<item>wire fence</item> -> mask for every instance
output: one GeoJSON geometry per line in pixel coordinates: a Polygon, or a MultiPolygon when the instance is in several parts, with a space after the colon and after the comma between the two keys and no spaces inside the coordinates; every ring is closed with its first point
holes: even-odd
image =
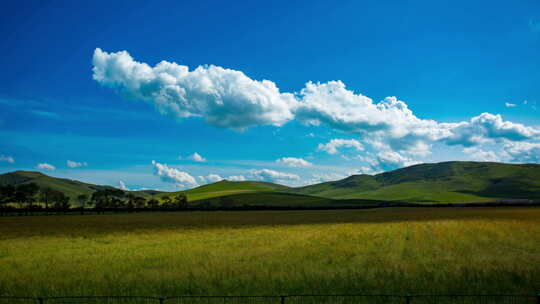
{"type": "Polygon", "coordinates": [[[276,296],[188,296],[166,297],[122,296],[90,296],[68,297],[44,297],[40,298],[26,297],[0,297],[0,304],[365,304],[392,304],[396,303],[405,304],[451,304],[455,303],[462,304],[540,304],[540,294],[536,295],[298,295],[276,296]]]}

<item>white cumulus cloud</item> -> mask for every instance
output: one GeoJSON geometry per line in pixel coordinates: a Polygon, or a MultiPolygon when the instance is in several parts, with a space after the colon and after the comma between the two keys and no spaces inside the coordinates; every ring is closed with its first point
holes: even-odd
{"type": "Polygon", "coordinates": [[[335,154],[337,153],[339,148],[346,147],[353,148],[358,151],[360,151],[364,150],[364,148],[362,144],[358,141],[354,139],[333,139],[328,142],[329,143],[323,144],[319,144],[317,150],[320,151],[324,151],[328,153],[329,154],[335,154]]]}
{"type": "Polygon", "coordinates": [[[128,188],[123,181],[119,180],[121,181],[118,181],[118,188],[122,190],[126,191],[130,190],[128,188]]]}
{"type": "Polygon", "coordinates": [[[213,183],[216,182],[223,180],[224,178],[223,179],[220,175],[216,174],[208,174],[210,175],[206,176],[206,180],[208,180],[208,181],[213,183]]]}
{"type": "Polygon", "coordinates": [[[245,181],[247,180],[245,176],[241,175],[237,175],[233,176],[230,176],[226,178],[229,181],[245,181]]]}
{"type": "Polygon", "coordinates": [[[40,163],[35,167],[38,169],[40,169],[52,171],[56,169],[56,167],[50,164],[46,163],[40,163]]]}
{"type": "Polygon", "coordinates": [[[485,150],[479,147],[467,147],[461,151],[470,156],[472,160],[477,161],[494,162],[498,162],[502,161],[501,156],[500,158],[499,154],[494,151],[490,150],[485,150]]]}
{"type": "Polygon", "coordinates": [[[94,51],[93,62],[93,78],[101,84],[118,89],[121,93],[131,97],[153,103],[163,113],[174,115],[181,118],[194,116],[201,117],[207,122],[216,126],[237,129],[260,125],[269,125],[280,126],[293,118],[292,109],[296,103],[293,94],[280,92],[274,82],[267,80],[257,81],[248,77],[242,72],[211,65],[207,66],[200,66],[190,71],[188,67],[171,62],[163,61],[152,67],[145,63],[141,63],[134,60],[127,51],[108,53],[98,48],[94,51]]]}
{"type": "Polygon", "coordinates": [[[277,163],[281,163],[289,167],[307,167],[312,166],[312,163],[309,162],[301,158],[289,157],[283,157],[281,158],[276,160],[277,163]]]}
{"type": "Polygon", "coordinates": [[[152,159],[152,164],[154,168],[154,174],[159,177],[162,181],[171,183],[175,183],[181,187],[193,187],[198,185],[198,184],[193,176],[186,172],[179,170],[175,168],[170,168],[168,165],[159,163],[153,160],[152,159]]]}
{"type": "MultiPolygon", "coordinates": [[[[200,66],[191,70],[186,66],[172,62],[162,61],[154,66],[134,60],[127,51],[112,53],[105,52],[98,48],[93,53],[93,78],[102,85],[114,88],[123,96],[152,103],[162,113],[180,118],[189,117],[199,117],[211,125],[239,130],[262,125],[280,126],[294,119],[304,124],[314,126],[324,125],[336,130],[354,135],[358,138],[319,145],[319,150],[334,154],[342,147],[374,151],[374,160],[381,164],[401,164],[414,163],[417,157],[429,155],[434,145],[461,146],[465,148],[478,146],[487,152],[484,145],[489,144],[505,145],[509,147],[508,143],[533,143],[540,140],[540,128],[504,120],[500,114],[483,113],[467,120],[455,122],[443,122],[417,117],[405,102],[390,96],[377,103],[368,97],[348,89],[341,80],[322,83],[309,82],[297,93],[281,92],[274,82],[267,80],[253,80],[242,72],[217,66],[200,66]]],[[[532,148],[528,150],[517,144],[508,151],[536,151],[532,148]]],[[[516,104],[506,103],[509,108],[516,104]]]]}
{"type": "Polygon", "coordinates": [[[262,181],[267,181],[271,182],[280,181],[295,181],[300,179],[299,175],[294,174],[277,171],[269,169],[253,169],[249,171],[249,173],[251,178],[255,180],[262,181]]]}
{"type": "Polygon", "coordinates": [[[66,163],[69,168],[75,168],[80,167],[87,166],[87,163],[85,162],[80,162],[69,160],[67,160],[66,163]]]}
{"type": "Polygon", "coordinates": [[[444,139],[447,144],[458,144],[467,147],[488,142],[492,142],[500,140],[515,141],[534,140],[540,138],[540,129],[523,125],[523,124],[504,121],[501,115],[496,115],[488,113],[482,113],[481,115],[471,118],[470,121],[453,124],[451,129],[452,134],[444,139]]]}
{"type": "Polygon", "coordinates": [[[198,153],[196,152],[192,154],[193,155],[188,156],[188,160],[189,159],[196,162],[206,162],[206,158],[205,158],[198,153]]]}
{"type": "Polygon", "coordinates": [[[518,142],[509,142],[504,145],[504,150],[507,154],[511,162],[528,163],[540,163],[540,143],[518,142]]]}
{"type": "Polygon", "coordinates": [[[517,104],[516,104],[505,102],[505,106],[509,108],[513,107],[517,107],[517,104]]]}
{"type": "Polygon", "coordinates": [[[305,183],[308,184],[313,184],[331,181],[336,181],[348,177],[345,175],[333,172],[327,173],[329,172],[326,173],[313,173],[311,179],[310,179],[305,183]]]}
{"type": "Polygon", "coordinates": [[[391,170],[403,167],[411,166],[420,162],[414,160],[399,153],[395,151],[384,151],[377,154],[378,167],[383,170],[391,170]]]}

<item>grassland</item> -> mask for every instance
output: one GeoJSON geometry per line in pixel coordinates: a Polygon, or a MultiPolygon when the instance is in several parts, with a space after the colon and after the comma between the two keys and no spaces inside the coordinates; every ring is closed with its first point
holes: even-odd
{"type": "MultiPolygon", "coordinates": [[[[189,201],[194,201],[211,198],[236,194],[241,194],[261,192],[283,191],[289,189],[289,187],[277,184],[265,182],[245,181],[236,181],[238,182],[222,180],[218,182],[201,186],[196,188],[178,192],[186,195],[189,201]]],[[[166,195],[170,195],[170,193],[163,193],[155,197],[157,198],[161,198],[166,195]]]]}
{"type": "Polygon", "coordinates": [[[373,175],[354,175],[342,180],[322,183],[293,189],[290,190],[297,193],[336,199],[363,199],[420,202],[477,202],[519,198],[530,199],[540,198],[540,164],[512,164],[481,162],[466,162],[454,161],[431,164],[421,164],[373,175]]]}
{"type": "MultiPolygon", "coordinates": [[[[79,195],[84,194],[89,196],[96,191],[110,189],[114,189],[114,187],[108,186],[91,184],[69,179],[52,177],[39,172],[29,171],[16,171],[4,174],[0,174],[0,185],[5,185],[7,184],[16,186],[31,183],[35,183],[41,188],[51,188],[62,193],[70,198],[73,205],[78,206],[76,198],[79,195]]],[[[149,190],[142,190],[138,191],[130,191],[130,193],[146,198],[150,198],[159,193],[159,191],[149,190]]]]}
{"type": "MultiPolygon", "coordinates": [[[[540,199],[540,164],[513,164],[482,162],[466,162],[454,161],[430,164],[421,164],[373,175],[354,175],[344,179],[295,188],[267,182],[253,181],[222,181],[187,190],[170,193],[149,190],[143,191],[129,191],[129,193],[146,198],[160,198],[181,193],[186,195],[190,203],[199,204],[201,200],[205,200],[229,196],[246,195],[250,202],[245,201],[239,205],[259,206],[263,204],[269,206],[282,206],[288,202],[292,206],[307,206],[311,201],[313,207],[317,207],[324,203],[320,198],[328,199],[325,204],[341,204],[350,205],[352,201],[331,202],[339,200],[387,201],[434,204],[441,203],[461,203],[521,199],[540,199]],[[279,193],[294,194],[287,197],[279,193]],[[253,199],[256,193],[261,200],[253,199]],[[267,195],[274,191],[276,195],[267,195]],[[297,195],[307,195],[302,197],[297,195]]],[[[97,190],[109,189],[113,187],[88,184],[72,180],[50,177],[38,172],[17,171],[0,175],[0,185],[5,184],[18,185],[33,182],[42,187],[50,187],[62,192],[72,198],[72,204],[76,205],[75,197],[79,194],[90,194],[97,190]]],[[[212,199],[211,204],[216,205],[218,201],[212,199]]]]}
{"type": "Polygon", "coordinates": [[[366,210],[205,212],[151,213],[107,215],[0,217],[0,294],[46,296],[75,295],[164,295],[211,294],[216,295],[251,294],[348,293],[518,293],[535,294],[540,288],[540,208],[510,207],[506,208],[391,208],[366,210]]]}

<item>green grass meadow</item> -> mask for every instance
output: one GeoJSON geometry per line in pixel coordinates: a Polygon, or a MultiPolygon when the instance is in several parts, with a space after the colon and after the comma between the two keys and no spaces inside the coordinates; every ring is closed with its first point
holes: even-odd
{"type": "Polygon", "coordinates": [[[540,290],[540,208],[527,207],[471,208],[391,208],[360,210],[292,211],[178,212],[88,215],[0,217],[0,295],[9,296],[137,295],[160,296],[185,295],[238,295],[396,293],[420,293],[534,294],[540,290]]]}

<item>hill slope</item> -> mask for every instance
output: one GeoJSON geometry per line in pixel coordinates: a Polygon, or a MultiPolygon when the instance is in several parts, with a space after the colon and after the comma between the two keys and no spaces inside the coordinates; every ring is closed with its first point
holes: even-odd
{"type": "Polygon", "coordinates": [[[540,164],[513,164],[478,162],[444,162],[442,163],[416,165],[375,175],[354,175],[341,180],[292,189],[291,191],[295,193],[318,196],[336,199],[350,199],[355,198],[383,200],[419,202],[456,202],[485,201],[501,199],[540,198],[540,164]]]}
{"type": "MultiPolygon", "coordinates": [[[[285,191],[289,190],[289,187],[273,183],[252,181],[231,181],[223,180],[212,184],[209,184],[188,190],[176,192],[184,194],[187,196],[189,201],[193,201],[228,195],[247,193],[262,192],[285,191]]],[[[162,197],[168,193],[157,196],[162,197]]]]}
{"type": "MultiPolygon", "coordinates": [[[[109,186],[96,185],[68,179],[52,177],[39,172],[29,171],[16,171],[0,175],[0,185],[12,185],[16,186],[29,183],[35,183],[42,188],[49,187],[55,190],[60,191],[71,198],[74,203],[77,195],[83,194],[90,195],[96,191],[108,189],[114,189],[113,187],[109,186]]],[[[128,191],[138,196],[142,196],[147,198],[161,192],[149,190],[147,191],[128,191]]]]}
{"type": "MultiPolygon", "coordinates": [[[[251,205],[258,206],[262,204],[267,205],[284,206],[288,205],[317,206],[329,204],[358,204],[362,199],[364,203],[380,201],[432,202],[476,202],[506,199],[540,199],[540,164],[512,164],[477,162],[444,162],[432,164],[421,164],[375,175],[354,175],[341,180],[294,188],[272,183],[252,181],[231,182],[225,180],[188,190],[170,193],[154,191],[129,191],[138,196],[159,198],[180,193],[187,195],[189,201],[194,204],[214,204],[251,205]],[[215,198],[228,197],[222,200],[215,198]]],[[[38,172],[16,171],[0,175],[0,184],[18,185],[33,182],[42,187],[49,187],[63,192],[72,198],[80,194],[91,195],[94,191],[113,188],[109,186],[94,185],[73,180],[51,177],[38,172]]]]}

